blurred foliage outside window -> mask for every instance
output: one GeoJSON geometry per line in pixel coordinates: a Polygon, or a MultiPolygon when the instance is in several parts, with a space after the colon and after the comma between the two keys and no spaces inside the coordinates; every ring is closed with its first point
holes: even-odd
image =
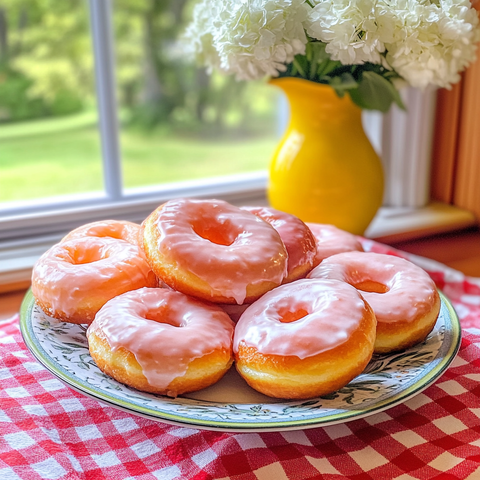
{"type": "Polygon", "coordinates": [[[93,61],[88,33],[88,17],[83,2],[72,0],[57,2],[50,0],[3,0],[0,9],[0,123],[76,113],[86,107],[84,100],[91,96],[93,78],[92,69],[93,61]]]}
{"type": "MultiPolygon", "coordinates": [[[[178,39],[189,18],[194,2],[190,0],[115,0],[114,8],[117,90],[122,128],[121,138],[125,183],[127,187],[263,169],[267,166],[275,142],[276,90],[260,83],[238,82],[232,78],[209,74],[202,68],[197,68],[185,58],[178,39]]],[[[92,177],[92,185],[70,185],[68,192],[101,189],[101,172],[88,175],[88,168],[97,169],[99,146],[95,109],[94,65],[89,26],[88,2],[80,0],[3,0],[0,6],[0,144],[0,192],[0,201],[66,193],[62,191],[50,193],[28,188],[26,177],[19,169],[19,162],[33,169],[38,148],[58,153],[59,159],[51,158],[51,164],[70,172],[75,164],[81,161],[86,177],[92,177]],[[49,119],[68,118],[88,118],[66,134],[52,130],[39,136],[31,126],[49,119]],[[66,153],[57,148],[49,148],[49,143],[61,142],[62,134],[73,147],[66,153]],[[2,179],[7,183],[16,182],[15,192],[8,194],[2,179]],[[32,158],[27,158],[30,144],[32,158]]],[[[49,169],[45,161],[41,170],[49,169]]]]}
{"type": "Polygon", "coordinates": [[[250,88],[250,82],[237,82],[234,78],[207,74],[204,68],[197,68],[185,58],[179,39],[195,2],[190,0],[116,0],[115,5],[115,22],[117,57],[117,70],[120,104],[130,112],[130,121],[143,127],[152,127],[168,121],[170,125],[190,131],[209,130],[217,133],[235,129],[237,134],[252,134],[259,131],[271,133],[275,111],[273,100],[275,96],[273,89],[257,83],[250,88]]]}

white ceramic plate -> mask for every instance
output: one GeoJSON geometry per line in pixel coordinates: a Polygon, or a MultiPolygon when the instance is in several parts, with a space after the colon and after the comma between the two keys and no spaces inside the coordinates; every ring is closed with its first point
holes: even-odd
{"type": "Polygon", "coordinates": [[[217,384],[204,390],[173,399],[137,391],[117,382],[99,370],[89,354],[84,327],[61,322],[45,315],[35,303],[32,293],[28,291],[23,303],[21,313],[21,330],[25,343],[34,356],[52,373],[67,385],[84,394],[118,408],[157,421],[202,429],[241,432],[279,431],[317,427],[341,423],[371,415],[401,403],[419,393],[443,374],[454,358],[460,346],[461,332],[458,318],[448,300],[441,294],[442,306],[436,326],[425,342],[401,353],[374,357],[364,372],[343,388],[329,395],[305,401],[276,401],[253,390],[236,373],[234,368],[217,384]]]}

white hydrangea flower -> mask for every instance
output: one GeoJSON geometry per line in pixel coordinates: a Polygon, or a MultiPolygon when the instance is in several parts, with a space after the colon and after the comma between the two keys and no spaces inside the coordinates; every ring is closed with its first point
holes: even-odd
{"type": "Polygon", "coordinates": [[[379,37],[375,14],[376,0],[314,0],[314,6],[309,13],[306,28],[308,35],[327,44],[326,51],[332,58],[346,65],[362,64],[366,62],[377,64],[384,64],[384,58],[381,54],[385,51],[385,46],[379,37]]]}
{"type": "Polygon", "coordinates": [[[423,88],[430,84],[447,88],[460,80],[459,72],[465,69],[475,58],[476,44],[480,39],[480,33],[478,16],[468,0],[396,0],[378,0],[377,11],[377,20],[379,35],[387,50],[386,60],[411,86],[423,88]]]}
{"type": "Polygon", "coordinates": [[[189,38],[197,37],[193,42],[199,58],[203,55],[206,64],[228,74],[235,74],[238,79],[248,80],[261,78],[267,75],[276,77],[279,71],[284,71],[287,64],[292,62],[295,54],[304,54],[307,40],[303,24],[306,18],[308,7],[303,0],[203,0],[195,10],[194,21],[187,34],[189,38]]]}
{"type": "Polygon", "coordinates": [[[393,69],[413,86],[422,87],[431,84],[446,88],[459,80],[459,73],[475,59],[476,44],[480,39],[479,18],[468,0],[308,0],[256,0],[200,0],[194,10],[193,20],[184,35],[191,53],[211,70],[216,69],[246,80],[278,75],[299,54],[304,54],[307,41],[306,33],[312,38],[326,43],[326,51],[332,59],[347,65],[368,63],[380,64],[389,69],[393,69]]]}
{"type": "Polygon", "coordinates": [[[196,4],[193,11],[193,20],[188,26],[182,37],[182,45],[185,52],[189,57],[193,58],[200,64],[205,65],[210,73],[214,69],[220,68],[220,61],[218,53],[213,44],[214,25],[213,21],[219,14],[219,10],[218,5],[210,0],[203,0],[196,4]]]}

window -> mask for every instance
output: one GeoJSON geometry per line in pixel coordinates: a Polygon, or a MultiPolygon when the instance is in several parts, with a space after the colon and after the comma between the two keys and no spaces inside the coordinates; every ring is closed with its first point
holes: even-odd
{"type": "Polygon", "coordinates": [[[21,43],[17,60],[10,62],[16,69],[22,67],[25,81],[30,83],[27,98],[31,101],[42,82],[48,86],[43,89],[55,93],[71,110],[45,109],[23,119],[12,117],[18,111],[12,107],[10,117],[5,116],[0,131],[5,141],[0,152],[0,211],[3,215],[0,225],[0,238],[15,238],[19,233],[45,234],[63,231],[85,221],[110,215],[139,221],[163,199],[178,195],[262,195],[266,177],[265,170],[277,139],[276,91],[263,83],[248,84],[208,74],[185,61],[176,40],[188,17],[192,1],[149,2],[145,0],[92,1],[88,4],[74,1],[64,2],[59,10],[44,2],[31,11],[30,0],[23,0],[15,9],[1,10],[9,36],[8,43],[21,43]],[[40,79],[30,78],[30,72],[37,72],[40,79]]]}
{"type": "Polygon", "coordinates": [[[95,88],[92,68],[91,41],[88,12],[85,3],[72,1],[63,2],[54,9],[46,2],[21,1],[0,9],[0,35],[1,39],[0,76],[0,208],[19,211],[50,196],[57,202],[59,196],[76,196],[101,191],[103,181],[100,140],[96,126],[98,118],[95,102],[95,88]],[[86,169],[91,175],[82,174],[86,169]]]}

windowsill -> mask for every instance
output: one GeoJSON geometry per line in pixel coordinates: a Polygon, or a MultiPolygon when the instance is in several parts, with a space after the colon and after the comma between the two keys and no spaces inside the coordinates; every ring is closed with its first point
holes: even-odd
{"type": "MultiPolygon", "coordinates": [[[[452,206],[438,203],[433,203],[421,209],[383,207],[379,212],[366,232],[366,236],[375,240],[386,243],[408,240],[421,237],[465,228],[475,224],[475,217],[470,213],[452,206]]],[[[31,241],[11,242],[0,244],[0,293],[27,288],[30,282],[31,270],[38,258],[52,245],[60,240],[66,232],[62,232],[57,234],[40,236],[31,241]]],[[[264,196],[258,195],[256,199],[256,204],[265,202],[264,196]]]]}
{"type": "Polygon", "coordinates": [[[383,243],[387,243],[402,241],[462,229],[476,224],[475,216],[472,213],[454,206],[437,202],[433,202],[423,208],[391,207],[382,207],[368,228],[365,235],[367,237],[383,243]]]}

